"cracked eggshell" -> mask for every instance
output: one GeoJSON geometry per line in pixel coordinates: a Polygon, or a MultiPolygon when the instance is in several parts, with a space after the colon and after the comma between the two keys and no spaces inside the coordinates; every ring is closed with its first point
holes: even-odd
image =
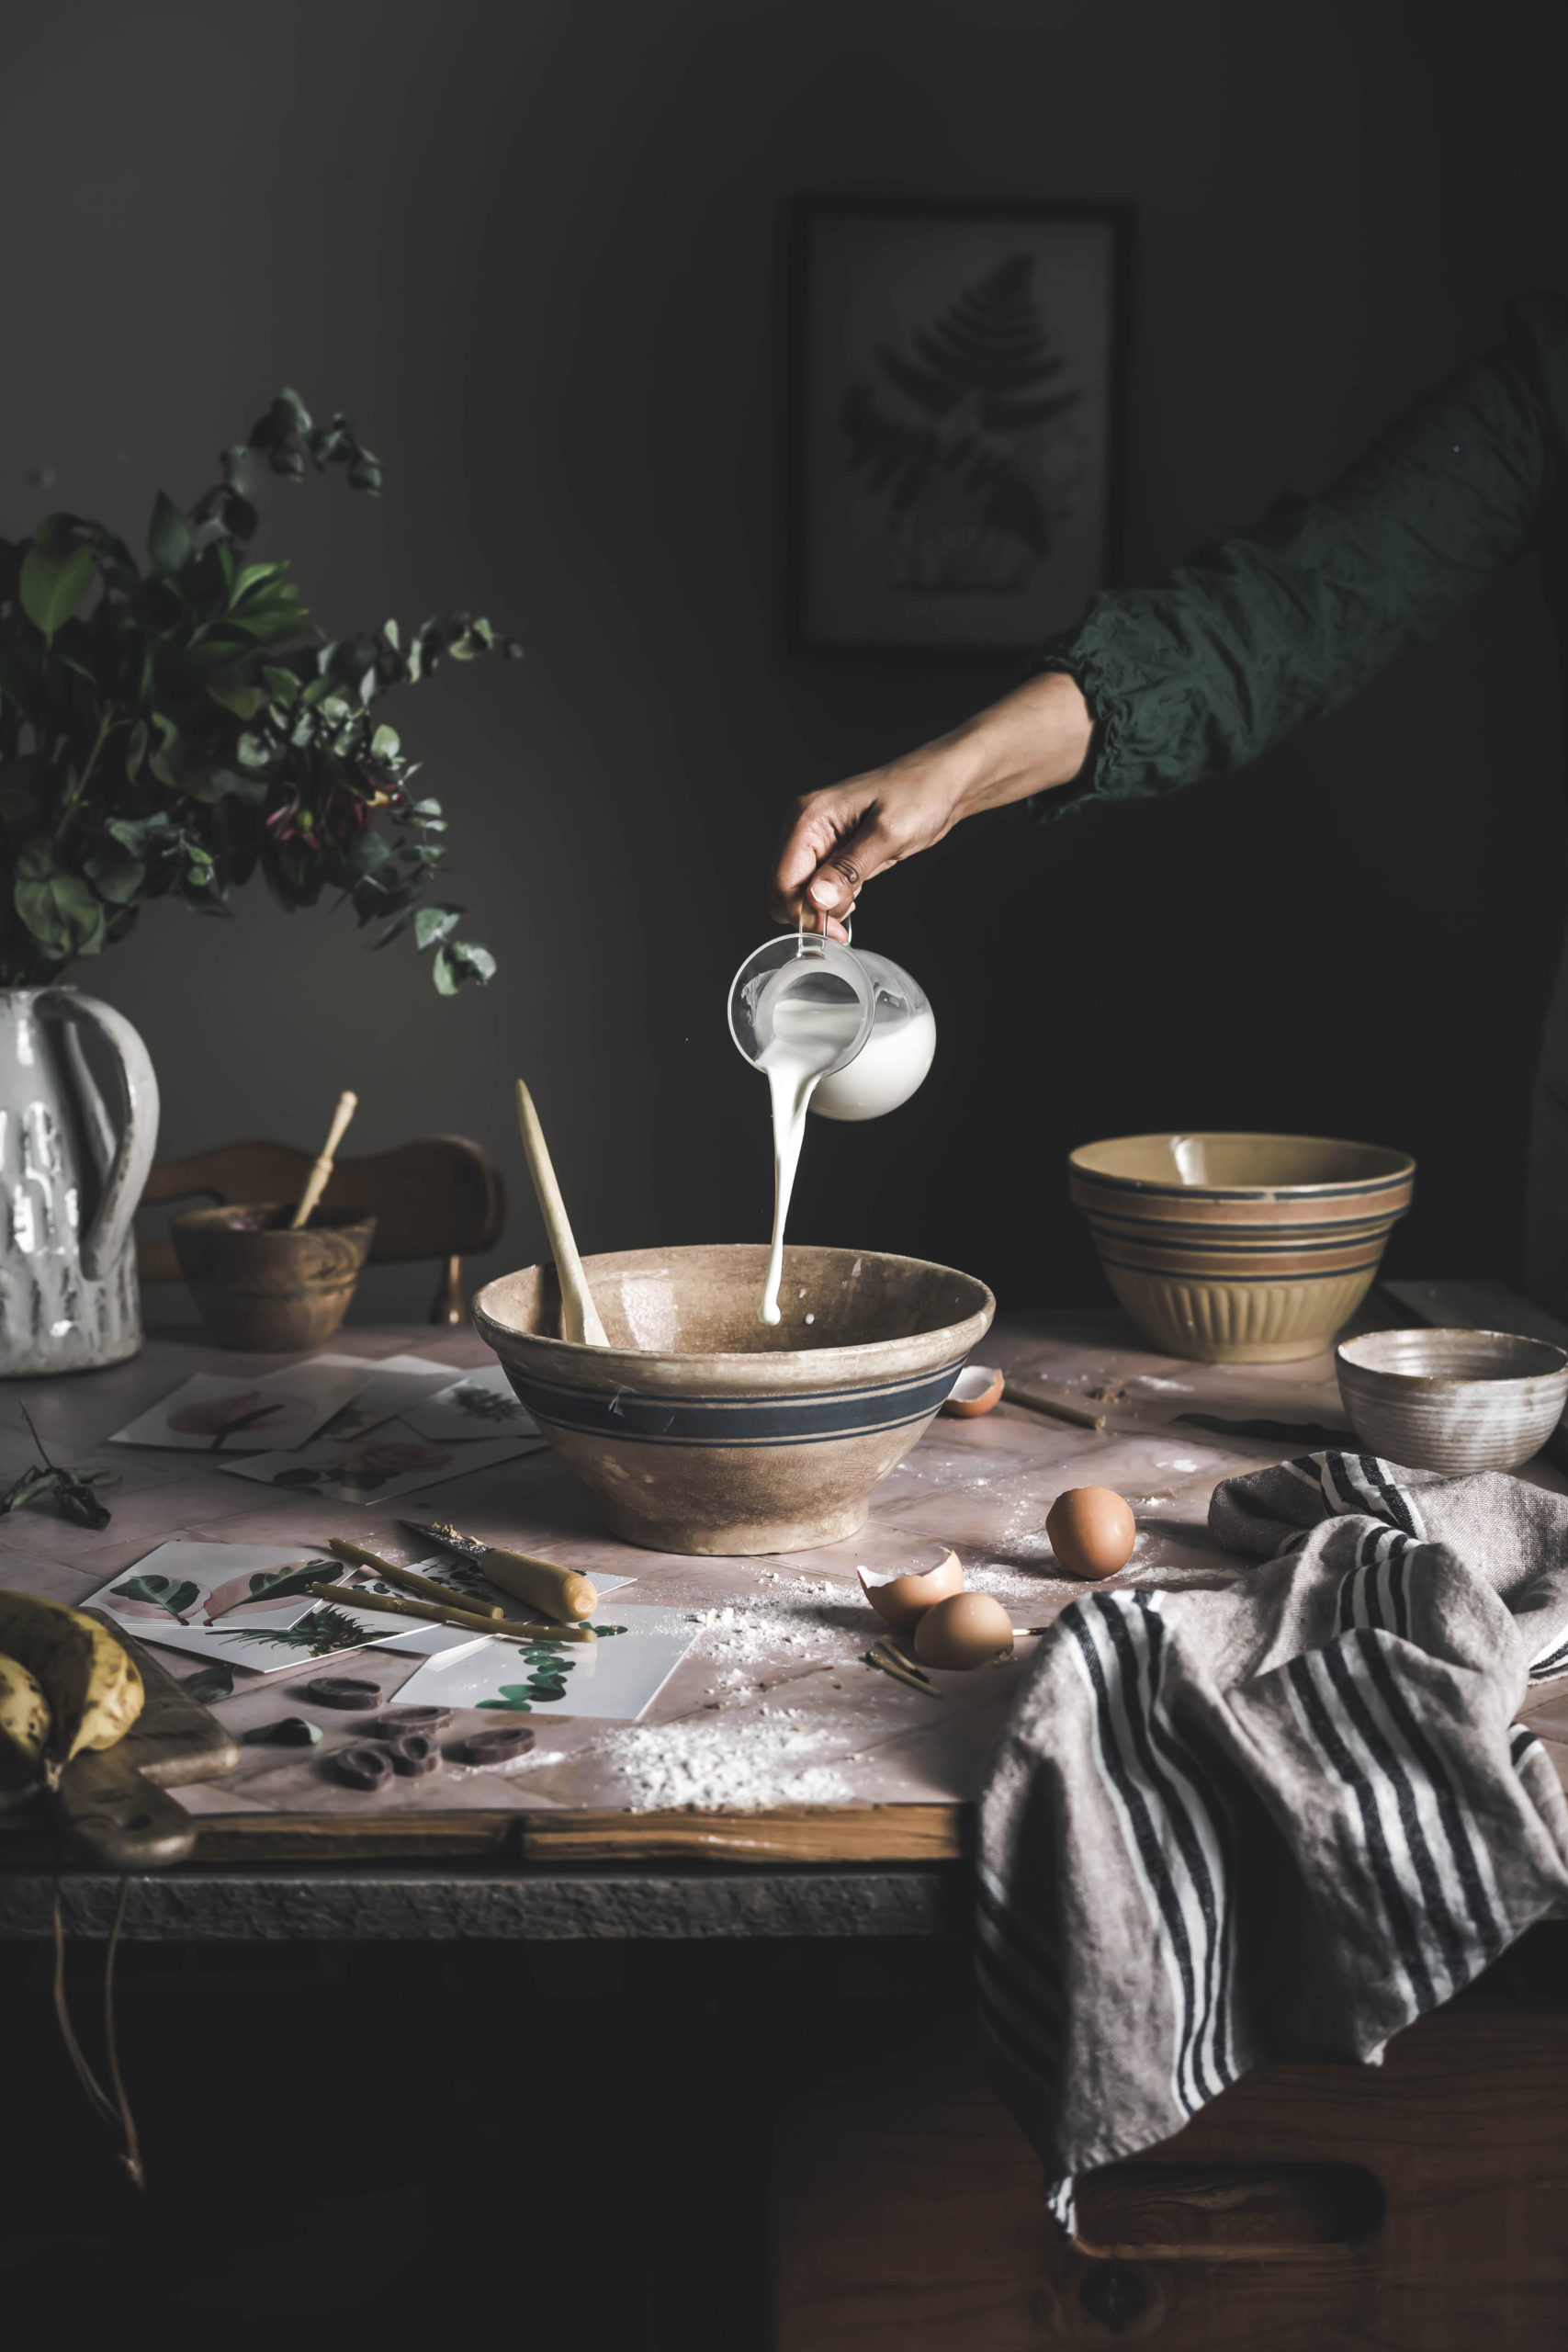
{"type": "Polygon", "coordinates": [[[1013,1647],[1013,1631],[1010,1613],[997,1599],[982,1593],[962,1592],[941,1602],[923,1614],[914,1632],[913,1644],[916,1656],[924,1665],[950,1670],[964,1670],[987,1665],[1013,1647]]]}
{"type": "Polygon", "coordinates": [[[961,1418],[976,1417],[989,1412],[1000,1399],[1005,1381],[1002,1368],[969,1363],[960,1374],[950,1395],[939,1409],[944,1415],[961,1418]]]}
{"type": "Polygon", "coordinates": [[[869,1582],[865,1569],[857,1570],[866,1599],[874,1611],[896,1631],[906,1631],[916,1625],[933,1606],[964,1591],[964,1570],[956,1555],[950,1551],[945,1559],[928,1571],[903,1575],[877,1583],[869,1582]]]}

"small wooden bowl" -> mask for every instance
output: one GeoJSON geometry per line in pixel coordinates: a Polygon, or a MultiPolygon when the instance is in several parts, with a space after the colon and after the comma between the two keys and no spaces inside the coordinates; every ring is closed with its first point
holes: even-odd
{"type": "Polygon", "coordinates": [[[220,1346],[259,1352],[296,1352],[320,1345],[339,1329],[375,1235],[375,1217],[352,1209],[317,1210],[305,1228],[288,1231],[293,1204],[255,1204],[206,1207],[182,1212],[171,1220],[171,1236],[181,1270],[212,1336],[220,1346]]]}

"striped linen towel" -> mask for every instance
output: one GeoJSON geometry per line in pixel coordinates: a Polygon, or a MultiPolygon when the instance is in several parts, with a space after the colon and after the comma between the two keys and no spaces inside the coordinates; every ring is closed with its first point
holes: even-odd
{"type": "Polygon", "coordinates": [[[1071,2232],[1074,2176],[1161,2143],[1227,2084],[1255,2066],[1291,2061],[1377,2062],[1389,2037],[1470,1982],[1535,1919],[1568,1905],[1568,1805],[1541,1743],[1512,1719],[1529,1683],[1568,1672],[1568,1499],[1496,1473],[1447,1480],[1359,1453],[1327,1450],[1220,1484],[1211,1502],[1210,1529],[1224,1546],[1265,1564],[1218,1589],[1095,1590],[1066,1608],[1043,1640],[999,1742],[980,1807],[977,1951],[981,2018],[995,2086],[1043,2155],[1051,2211],[1071,2232]]]}

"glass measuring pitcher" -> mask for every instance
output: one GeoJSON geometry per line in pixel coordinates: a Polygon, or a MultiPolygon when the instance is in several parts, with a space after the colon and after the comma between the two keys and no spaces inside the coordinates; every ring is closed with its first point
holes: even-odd
{"type": "Polygon", "coordinates": [[[835,1120],[857,1122],[877,1117],[897,1107],[914,1093],[930,1069],[936,1045],[935,1015],[920,985],[889,959],[814,934],[798,932],[772,938],[744,961],[732,982],[728,1007],[730,1033],[743,1056],[766,1073],[784,1057],[807,1059],[820,1073],[808,1097],[808,1108],[835,1120]]]}

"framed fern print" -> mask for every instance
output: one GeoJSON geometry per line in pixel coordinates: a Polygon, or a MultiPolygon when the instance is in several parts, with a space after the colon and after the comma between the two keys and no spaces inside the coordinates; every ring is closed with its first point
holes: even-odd
{"type": "Polygon", "coordinates": [[[1118,562],[1130,213],[1126,206],[908,202],[806,198],[792,207],[792,635],[798,649],[847,655],[964,659],[1017,656],[1076,618],[1118,562]]]}

